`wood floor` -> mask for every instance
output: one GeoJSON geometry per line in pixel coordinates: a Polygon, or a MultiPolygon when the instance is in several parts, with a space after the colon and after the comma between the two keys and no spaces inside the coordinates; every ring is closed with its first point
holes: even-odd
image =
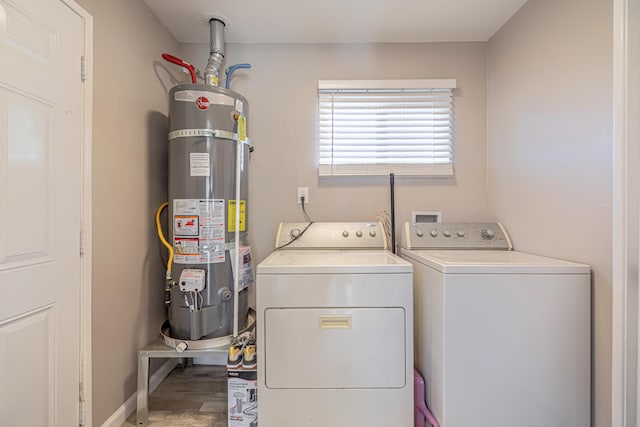
{"type": "MultiPolygon", "coordinates": [[[[224,366],[197,365],[187,367],[183,370],[179,365],[160,384],[150,397],[148,425],[154,427],[222,427],[227,426],[227,372],[224,366]]],[[[137,426],[135,412],[122,427],[132,427],[137,426]]]]}

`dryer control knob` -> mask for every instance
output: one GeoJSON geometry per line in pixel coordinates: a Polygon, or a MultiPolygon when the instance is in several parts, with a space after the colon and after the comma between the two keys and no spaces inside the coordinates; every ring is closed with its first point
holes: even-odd
{"type": "Polygon", "coordinates": [[[290,233],[290,234],[292,238],[296,238],[301,234],[301,230],[297,228],[293,228],[290,233]]]}
{"type": "Polygon", "coordinates": [[[419,237],[423,237],[424,235],[424,234],[423,230],[418,230],[417,229],[416,234],[419,237]]]}
{"type": "Polygon", "coordinates": [[[349,233],[346,229],[344,232],[343,230],[342,236],[346,238],[349,236],[349,233]]]}
{"type": "Polygon", "coordinates": [[[362,237],[363,234],[362,231],[358,230],[356,232],[356,236],[358,237],[362,237]]]}
{"type": "Polygon", "coordinates": [[[435,238],[436,237],[438,236],[438,231],[437,229],[433,229],[430,231],[430,235],[435,238]]]}
{"type": "Polygon", "coordinates": [[[445,230],[443,233],[445,237],[449,238],[449,236],[450,238],[452,234],[450,230],[445,230]]]}
{"type": "Polygon", "coordinates": [[[369,234],[371,237],[375,237],[376,236],[376,232],[375,230],[371,230],[369,233],[369,234]]]}
{"type": "Polygon", "coordinates": [[[489,229],[482,229],[481,232],[481,237],[486,240],[493,240],[495,237],[495,233],[492,229],[488,228],[489,229]]]}
{"type": "Polygon", "coordinates": [[[464,230],[460,230],[457,232],[457,236],[460,237],[465,237],[465,233],[464,230]]]}

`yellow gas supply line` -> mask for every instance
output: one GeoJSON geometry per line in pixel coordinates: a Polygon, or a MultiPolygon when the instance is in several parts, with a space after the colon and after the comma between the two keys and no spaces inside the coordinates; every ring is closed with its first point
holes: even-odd
{"type": "Polygon", "coordinates": [[[163,233],[160,221],[160,217],[162,212],[164,208],[168,207],[168,202],[164,202],[158,209],[156,213],[156,223],[158,236],[164,246],[168,249],[169,253],[169,257],[167,262],[166,273],[166,280],[172,280],[171,272],[174,255],[174,250],[172,246],[167,241],[163,233]]]}

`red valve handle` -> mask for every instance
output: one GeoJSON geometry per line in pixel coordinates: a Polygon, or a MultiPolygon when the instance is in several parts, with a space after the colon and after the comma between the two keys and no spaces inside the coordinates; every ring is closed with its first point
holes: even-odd
{"type": "Polygon", "coordinates": [[[170,62],[183,67],[187,69],[191,75],[191,79],[193,84],[196,84],[196,79],[195,68],[190,64],[186,62],[181,59],[167,53],[163,53],[162,58],[169,62],[170,62]]]}

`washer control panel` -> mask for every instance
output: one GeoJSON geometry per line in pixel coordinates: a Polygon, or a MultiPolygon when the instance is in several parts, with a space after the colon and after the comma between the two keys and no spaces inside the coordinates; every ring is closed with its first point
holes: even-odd
{"type": "Polygon", "coordinates": [[[403,247],[407,249],[478,249],[509,250],[513,249],[510,239],[501,224],[497,223],[405,223],[403,247]]]}
{"type": "Polygon", "coordinates": [[[381,224],[376,222],[316,222],[312,223],[281,223],[278,229],[275,247],[283,249],[385,249],[387,241],[385,232],[381,224]]]}

